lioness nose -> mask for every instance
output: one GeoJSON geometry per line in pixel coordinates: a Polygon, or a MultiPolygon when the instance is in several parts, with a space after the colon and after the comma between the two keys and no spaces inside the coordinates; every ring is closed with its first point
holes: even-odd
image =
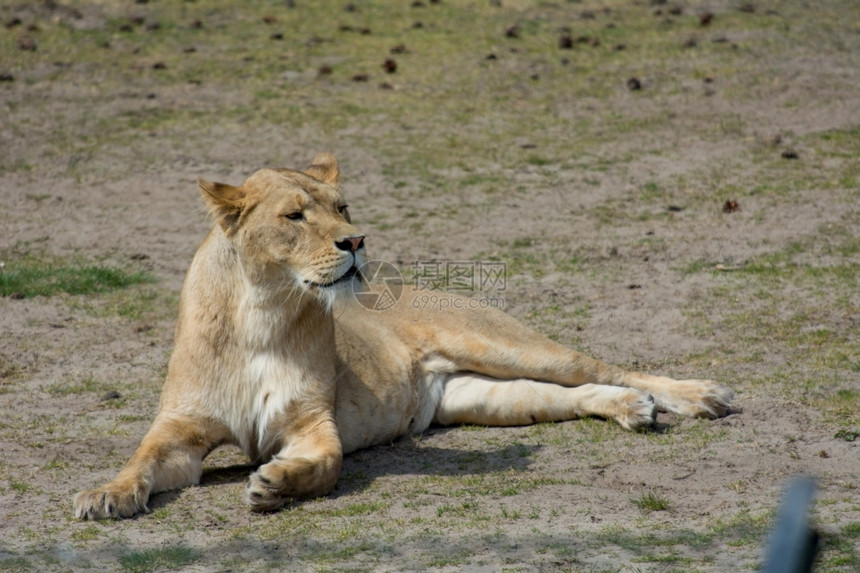
{"type": "Polygon", "coordinates": [[[347,237],[339,241],[335,242],[335,246],[339,249],[346,251],[354,252],[358,250],[362,247],[365,236],[361,235],[356,235],[347,237]]]}

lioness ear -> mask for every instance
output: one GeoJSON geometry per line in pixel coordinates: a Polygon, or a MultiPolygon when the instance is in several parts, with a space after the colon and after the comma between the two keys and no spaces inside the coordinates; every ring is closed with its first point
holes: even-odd
{"type": "Polygon", "coordinates": [[[327,183],[333,186],[337,186],[339,179],[339,171],[336,159],[331,153],[323,152],[316,155],[311,166],[304,173],[322,182],[327,183]]]}
{"type": "Polygon", "coordinates": [[[198,184],[212,215],[228,236],[234,232],[245,204],[245,194],[240,188],[220,183],[213,183],[198,177],[198,184]]]}

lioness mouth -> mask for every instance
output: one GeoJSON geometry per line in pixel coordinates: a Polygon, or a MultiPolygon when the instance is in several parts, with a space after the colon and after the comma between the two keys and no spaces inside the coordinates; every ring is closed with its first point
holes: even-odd
{"type": "Polygon", "coordinates": [[[311,286],[322,288],[325,288],[333,286],[349,280],[358,274],[358,270],[356,266],[352,266],[341,276],[333,281],[326,283],[316,283],[307,279],[305,283],[311,286]]]}

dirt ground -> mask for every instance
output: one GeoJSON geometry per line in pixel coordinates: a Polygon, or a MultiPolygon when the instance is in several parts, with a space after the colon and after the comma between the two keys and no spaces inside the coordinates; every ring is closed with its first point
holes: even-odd
{"type": "Polygon", "coordinates": [[[370,18],[381,55],[364,69],[356,62],[362,15],[381,9],[375,3],[331,4],[328,32],[301,32],[307,43],[268,59],[269,39],[306,6],[302,1],[231,8],[218,2],[185,2],[180,9],[159,2],[3,3],[0,66],[0,260],[8,273],[24,260],[53,265],[80,262],[149,273],[156,281],[100,294],[0,298],[0,570],[379,571],[757,571],[784,487],[800,474],[816,477],[815,527],[822,533],[821,571],[860,571],[860,338],[858,334],[860,236],[860,10],[849,1],[818,8],[799,3],[531,2],[471,3],[399,2],[390,33],[370,18]],[[261,166],[303,167],[322,149],[337,155],[354,222],[367,232],[370,255],[409,273],[427,262],[504,263],[505,283],[474,290],[541,332],[610,363],[667,375],[716,379],[736,390],[736,410],[710,422],[661,414],[652,432],[630,433],[600,419],[518,428],[443,428],[349,456],[335,493],[271,514],[250,514],[241,502],[248,461],[231,448],[210,455],[201,486],[154,496],[151,514],[120,522],[80,523],[72,517],[71,496],[112,478],[134,449],[154,415],[170,349],[178,296],[188,263],[209,227],[195,178],[237,183],[261,166]],[[432,76],[446,66],[410,35],[396,75],[378,68],[402,35],[420,28],[437,34],[435,46],[452,50],[446,75],[432,76]],[[220,34],[235,16],[241,46],[229,55],[194,29],[220,34]],[[487,39],[446,37],[445,31],[468,25],[466,14],[486,18],[487,39]],[[554,38],[542,53],[528,41],[544,30],[554,38]],[[476,92],[461,87],[461,57],[478,71],[462,73],[476,92]],[[573,50],[555,43],[570,21],[573,50]],[[215,63],[195,76],[195,56],[215,63]],[[422,76],[408,67],[424,55],[422,76]],[[580,54],[607,59],[580,63],[580,54]],[[660,33],[640,32],[641,21],[660,33]]]}

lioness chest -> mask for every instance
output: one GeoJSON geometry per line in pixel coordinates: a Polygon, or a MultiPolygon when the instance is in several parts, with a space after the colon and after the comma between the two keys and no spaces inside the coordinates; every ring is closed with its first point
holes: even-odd
{"type": "Polygon", "coordinates": [[[254,460],[267,459],[284,446],[283,440],[298,413],[330,410],[334,398],[335,354],[331,343],[334,334],[331,322],[314,320],[324,313],[310,312],[287,316],[275,305],[256,304],[258,299],[248,296],[241,299],[233,316],[235,337],[198,337],[190,342],[181,342],[174,357],[180,364],[191,360],[203,374],[190,384],[199,386],[200,393],[187,392],[185,384],[168,381],[170,402],[193,401],[192,410],[222,424],[230,436],[229,440],[237,444],[254,460]]]}
{"type": "Polygon", "coordinates": [[[240,367],[220,372],[222,383],[213,385],[212,391],[203,398],[209,402],[208,409],[227,426],[235,441],[251,459],[267,459],[281,447],[283,416],[289,406],[307,394],[309,386],[309,376],[284,356],[268,352],[261,352],[247,357],[240,367]]]}

